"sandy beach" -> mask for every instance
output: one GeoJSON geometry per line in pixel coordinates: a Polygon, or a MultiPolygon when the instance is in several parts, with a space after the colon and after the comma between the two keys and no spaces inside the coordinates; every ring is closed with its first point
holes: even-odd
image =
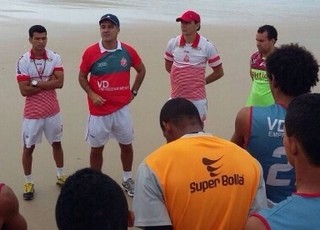
{"type": "MultiPolygon", "coordinates": [[[[0,22],[2,32],[0,47],[0,77],[2,81],[0,92],[0,102],[2,109],[0,136],[0,180],[11,186],[19,199],[21,212],[25,216],[30,230],[57,230],[54,213],[56,200],[60,190],[55,184],[55,167],[50,148],[44,137],[42,144],[38,145],[34,153],[33,173],[35,182],[35,200],[25,202],[22,198],[22,190],[24,181],[21,160],[21,124],[24,99],[20,94],[15,75],[15,63],[19,56],[30,49],[27,31],[32,24],[42,24],[48,29],[48,48],[57,52],[62,56],[65,70],[65,81],[63,89],[58,91],[64,128],[63,146],[65,154],[65,165],[66,173],[70,174],[80,168],[89,166],[89,148],[84,139],[84,132],[88,112],[87,107],[86,96],[78,83],[78,68],[84,48],[100,39],[98,24],[72,24],[47,21],[24,20],[18,21],[5,20],[0,22]]],[[[147,69],[146,77],[138,95],[131,105],[135,131],[134,148],[135,152],[134,165],[134,173],[144,157],[165,142],[160,129],[158,119],[160,108],[169,96],[169,79],[164,67],[163,53],[168,39],[180,33],[179,24],[173,21],[169,23],[149,20],[145,23],[122,23],[119,39],[134,46],[142,58],[147,69]]],[[[207,86],[207,95],[209,103],[208,119],[205,124],[206,131],[225,138],[229,140],[233,132],[234,120],[238,110],[243,106],[250,89],[251,83],[249,76],[249,55],[256,50],[255,43],[255,33],[260,24],[254,25],[221,25],[209,24],[203,19],[200,33],[214,42],[220,53],[222,58],[225,75],[222,79],[207,86]]],[[[316,28],[320,28],[320,21],[313,20],[309,23],[283,20],[272,24],[278,29],[279,35],[278,45],[291,42],[296,42],[307,47],[320,61],[320,53],[319,32],[316,28]]],[[[121,168],[119,152],[119,148],[114,139],[105,146],[103,171],[108,174],[120,183],[121,179],[121,168]]],[[[313,91],[320,92],[319,84],[313,91]]],[[[127,199],[131,206],[131,198],[127,199]]]]}

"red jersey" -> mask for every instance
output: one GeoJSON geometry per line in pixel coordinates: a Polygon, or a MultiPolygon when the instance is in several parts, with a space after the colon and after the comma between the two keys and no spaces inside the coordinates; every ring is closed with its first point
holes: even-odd
{"type": "Polygon", "coordinates": [[[103,48],[101,41],[89,47],[85,51],[82,57],[82,61],[80,65],[80,71],[85,74],[91,73],[90,76],[89,83],[93,91],[105,99],[107,101],[101,106],[95,106],[92,101],[88,98],[89,110],[91,115],[102,116],[110,114],[120,109],[129,103],[132,95],[130,89],[130,68],[135,67],[141,64],[141,59],[133,47],[118,41],[118,45],[116,49],[111,51],[103,48]]]}

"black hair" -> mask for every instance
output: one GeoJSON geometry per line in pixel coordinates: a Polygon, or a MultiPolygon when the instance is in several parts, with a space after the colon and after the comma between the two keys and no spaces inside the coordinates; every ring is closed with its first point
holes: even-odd
{"type": "Polygon", "coordinates": [[[123,230],[127,230],[128,224],[128,206],[126,198],[122,189],[115,181],[108,176],[102,173],[89,168],[86,168],[79,170],[69,177],[61,189],[61,192],[58,198],[55,211],[56,217],[56,222],[59,230],[123,230]]]}
{"type": "Polygon", "coordinates": [[[313,94],[304,94],[297,97],[292,100],[288,107],[286,116],[285,120],[286,134],[289,137],[293,136],[297,139],[304,151],[311,165],[320,166],[320,93],[315,93],[313,94]]]}
{"type": "Polygon", "coordinates": [[[196,107],[192,102],[184,98],[178,97],[177,98],[173,98],[167,101],[162,108],[160,114],[160,125],[163,131],[164,127],[162,122],[171,122],[175,124],[175,125],[179,125],[181,121],[189,120],[189,121],[202,123],[201,120],[198,109],[196,107]]]}
{"type": "Polygon", "coordinates": [[[258,33],[262,33],[267,32],[268,35],[267,36],[269,40],[274,39],[276,42],[278,38],[278,33],[274,26],[270,25],[264,25],[260,27],[259,27],[257,31],[258,33]]]}
{"type": "Polygon", "coordinates": [[[310,92],[312,87],[319,81],[318,76],[319,67],[317,61],[311,52],[310,52],[304,47],[300,46],[297,44],[292,43],[290,44],[286,44],[281,46],[268,56],[266,60],[266,64],[267,74],[270,79],[274,78],[276,84],[281,90],[284,94],[291,96],[297,96],[301,94],[310,92]]]}
{"type": "Polygon", "coordinates": [[[29,37],[32,38],[35,32],[40,33],[47,33],[47,31],[45,27],[41,25],[34,25],[30,27],[28,33],[29,33],[29,37]]]}

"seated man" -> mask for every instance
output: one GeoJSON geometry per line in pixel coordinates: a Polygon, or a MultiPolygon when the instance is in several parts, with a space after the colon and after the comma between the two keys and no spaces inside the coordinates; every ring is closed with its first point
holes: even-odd
{"type": "Polygon", "coordinates": [[[168,229],[183,230],[190,229],[195,230],[216,229],[242,229],[244,225],[250,210],[256,210],[262,207],[266,207],[266,198],[261,166],[248,152],[232,143],[212,135],[203,131],[203,124],[196,106],[189,100],[182,98],[173,98],[166,102],[160,113],[160,125],[167,143],[146,157],[139,167],[137,174],[133,206],[135,218],[135,226],[146,229],[168,229]]]}
{"type": "Polygon", "coordinates": [[[2,183],[0,183],[0,229],[7,230],[26,230],[27,228],[27,224],[25,218],[20,214],[19,209],[19,204],[18,200],[16,196],[10,187],[2,183]]]}
{"type": "Polygon", "coordinates": [[[102,173],[89,168],[84,168],[76,172],[68,178],[65,184],[62,188],[56,204],[56,222],[59,230],[124,230],[128,228],[128,223],[131,227],[133,223],[129,214],[127,201],[122,189],[115,181],[108,176],[102,173]]]}
{"type": "Polygon", "coordinates": [[[296,97],[289,105],[285,120],[285,129],[284,144],[288,160],[296,171],[297,190],[294,194],[278,204],[271,209],[265,209],[253,214],[248,220],[245,230],[266,230],[270,229],[281,230],[309,230],[319,229],[320,223],[320,157],[320,94],[306,94],[296,97]]]}

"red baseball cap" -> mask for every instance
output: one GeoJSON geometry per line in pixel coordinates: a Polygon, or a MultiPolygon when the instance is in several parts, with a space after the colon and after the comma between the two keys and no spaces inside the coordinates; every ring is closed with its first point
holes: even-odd
{"type": "Polygon", "coordinates": [[[181,16],[176,19],[177,22],[183,21],[188,22],[194,21],[196,22],[200,22],[200,15],[197,13],[193,11],[189,10],[190,11],[185,11],[181,16]]]}

